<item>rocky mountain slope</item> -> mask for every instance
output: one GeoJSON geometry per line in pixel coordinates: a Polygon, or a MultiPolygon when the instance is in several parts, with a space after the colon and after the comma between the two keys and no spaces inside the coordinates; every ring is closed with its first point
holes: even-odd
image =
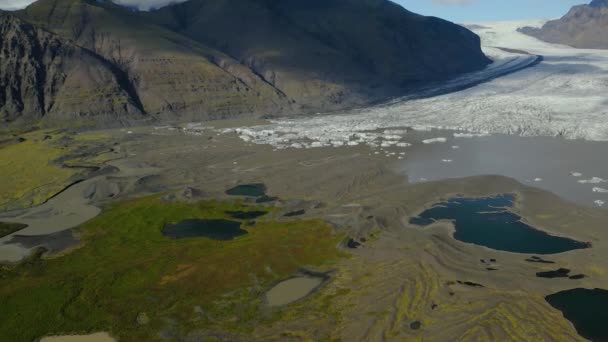
{"type": "Polygon", "coordinates": [[[487,64],[487,59],[479,50],[479,38],[467,30],[441,19],[419,16],[387,0],[218,0],[192,0],[187,2],[163,8],[150,14],[153,20],[170,29],[185,35],[199,42],[218,48],[242,62],[299,103],[315,103],[321,100],[325,106],[336,105],[353,98],[366,99],[423,81],[444,79],[454,74],[473,70],[487,64]]]}
{"type": "Polygon", "coordinates": [[[577,48],[608,49],[608,0],[594,0],[588,5],[583,5],[575,6],[562,18],[548,22],[541,28],[525,27],[520,29],[519,31],[547,42],[568,45],[577,48]]]}
{"type": "Polygon", "coordinates": [[[0,103],[1,120],[5,123],[36,118],[49,122],[79,119],[79,121],[121,123],[142,120],[185,120],[249,116],[275,115],[337,109],[361,104],[399,94],[423,82],[445,79],[456,74],[481,69],[490,62],[481,51],[478,37],[466,29],[440,19],[416,15],[387,0],[310,0],[192,0],[151,12],[135,12],[107,1],[87,0],[39,0],[23,10],[1,15],[3,56],[0,71],[6,89],[0,103]],[[50,50],[40,55],[37,45],[61,47],[59,55],[50,50]],[[56,43],[45,43],[38,40],[51,40],[56,43]],[[30,48],[28,57],[22,54],[30,48]]]}
{"type": "Polygon", "coordinates": [[[68,119],[75,117],[104,117],[118,119],[129,116],[138,116],[142,114],[141,105],[126,80],[126,75],[102,59],[71,42],[60,38],[55,35],[33,26],[11,15],[0,13],[0,120],[7,122],[19,119],[27,121],[35,121],[46,115],[68,119]]]}

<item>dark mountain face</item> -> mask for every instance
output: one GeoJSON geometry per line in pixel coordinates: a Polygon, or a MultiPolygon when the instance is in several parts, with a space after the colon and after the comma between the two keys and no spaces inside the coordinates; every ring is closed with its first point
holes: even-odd
{"type": "Polygon", "coordinates": [[[9,14],[0,13],[0,121],[7,122],[17,120],[35,121],[49,115],[58,120],[67,121],[79,118],[95,117],[100,120],[120,120],[144,115],[139,102],[132,92],[122,73],[114,68],[103,60],[74,44],[23,21],[9,14]]]}
{"type": "Polygon", "coordinates": [[[416,15],[387,0],[192,0],[148,13],[131,11],[107,1],[87,0],[39,0],[24,10],[0,17],[2,32],[2,83],[9,85],[0,99],[0,111],[5,122],[30,117],[53,121],[60,117],[121,117],[124,122],[146,118],[186,120],[330,110],[361,104],[399,94],[423,82],[434,81],[482,68],[490,62],[481,51],[478,37],[466,29],[440,19],[416,15]],[[69,101],[62,99],[60,85],[69,81],[78,85],[106,91],[102,96],[73,98],[69,101]],[[65,57],[60,62],[49,64],[49,58],[38,54],[38,46],[62,46],[59,54],[48,48],[43,53],[65,57]],[[40,91],[48,81],[54,86],[45,92],[40,91]],[[21,32],[18,39],[7,40],[15,32],[21,32]],[[24,79],[32,84],[23,89],[24,79]],[[97,74],[93,73],[83,68],[93,68],[97,74]],[[30,49],[27,59],[22,53],[30,49]]]}
{"type": "Polygon", "coordinates": [[[608,0],[594,0],[588,5],[575,6],[563,17],[557,20],[549,21],[541,28],[524,27],[519,29],[519,31],[547,42],[568,45],[577,48],[608,49],[608,0]]]}
{"type": "Polygon", "coordinates": [[[307,1],[293,0],[193,0],[164,8],[148,14],[154,21],[199,42],[218,48],[251,68],[269,82],[300,103],[341,101],[345,97],[376,95],[420,82],[447,78],[455,74],[475,70],[486,65],[489,61],[480,51],[479,38],[468,30],[439,19],[416,15],[389,1],[381,0],[311,0],[307,1]]]}

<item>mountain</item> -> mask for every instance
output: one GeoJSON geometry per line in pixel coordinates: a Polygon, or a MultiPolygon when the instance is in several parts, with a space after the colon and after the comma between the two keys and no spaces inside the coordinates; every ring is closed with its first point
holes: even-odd
{"type": "Polygon", "coordinates": [[[136,117],[142,115],[141,104],[126,79],[126,75],[104,60],[73,43],[34,26],[6,13],[0,13],[0,105],[0,120],[5,121],[21,120],[36,121],[46,114],[68,121],[77,117],[96,117],[100,120],[120,120],[129,116],[136,117]]]}
{"type": "Polygon", "coordinates": [[[138,14],[110,2],[77,0],[41,0],[14,14],[24,20],[73,42],[124,73],[141,105],[141,110],[147,117],[185,120],[200,118],[228,117],[254,113],[278,112],[288,105],[284,96],[277,90],[262,80],[250,70],[219,51],[209,48],[143,20],[138,14]]]}
{"type": "Polygon", "coordinates": [[[51,124],[57,121],[73,120],[93,122],[126,123],[144,120],[192,120],[246,116],[276,115],[337,109],[363,104],[400,94],[425,82],[440,80],[482,68],[490,62],[481,52],[479,38],[465,28],[440,19],[414,14],[387,0],[192,0],[150,12],[136,12],[104,0],[39,0],[23,10],[0,16],[2,53],[0,72],[5,91],[0,100],[0,120],[9,123],[37,118],[51,124]]]}
{"type": "Polygon", "coordinates": [[[577,48],[604,49],[608,49],[608,0],[594,0],[588,5],[583,5],[575,6],[563,17],[557,20],[553,20],[548,22],[541,28],[526,27],[519,29],[519,31],[547,42],[568,45],[577,48]]]}

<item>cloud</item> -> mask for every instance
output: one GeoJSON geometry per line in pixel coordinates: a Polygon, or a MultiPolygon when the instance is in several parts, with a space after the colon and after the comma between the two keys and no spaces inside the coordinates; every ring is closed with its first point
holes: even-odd
{"type": "Polygon", "coordinates": [[[433,2],[434,3],[442,5],[457,6],[464,6],[472,4],[473,3],[477,1],[475,0],[432,0],[433,2]]]}
{"type": "MultiPolygon", "coordinates": [[[[148,10],[165,6],[172,3],[177,3],[187,1],[185,0],[177,0],[179,1],[171,0],[114,0],[115,3],[131,7],[135,7],[141,10],[148,10]]],[[[14,10],[21,9],[36,1],[34,0],[0,0],[0,9],[7,10],[14,10]]]]}
{"type": "Polygon", "coordinates": [[[15,10],[20,9],[25,7],[31,3],[35,1],[32,0],[0,0],[0,9],[7,10],[15,10]]]}
{"type": "Polygon", "coordinates": [[[175,0],[114,0],[115,3],[131,7],[136,7],[142,10],[146,10],[146,11],[151,9],[158,8],[174,3],[184,2],[185,0],[173,1],[175,0]]]}

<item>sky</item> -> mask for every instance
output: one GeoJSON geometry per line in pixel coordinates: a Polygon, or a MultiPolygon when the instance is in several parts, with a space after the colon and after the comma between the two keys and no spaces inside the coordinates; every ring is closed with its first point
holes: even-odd
{"type": "Polygon", "coordinates": [[[431,15],[459,23],[493,21],[528,19],[551,19],[563,16],[572,6],[582,4],[588,4],[592,0],[393,0],[409,10],[424,15],[431,15]]]}
{"type": "MultiPolygon", "coordinates": [[[[524,19],[548,19],[560,17],[566,13],[571,6],[583,3],[589,3],[591,0],[393,0],[411,11],[422,14],[435,16],[459,23],[492,21],[524,19]]],[[[114,2],[138,6],[144,10],[166,4],[176,0],[117,0],[114,2]]],[[[22,8],[34,0],[0,0],[0,9],[12,10],[22,8]]]]}

